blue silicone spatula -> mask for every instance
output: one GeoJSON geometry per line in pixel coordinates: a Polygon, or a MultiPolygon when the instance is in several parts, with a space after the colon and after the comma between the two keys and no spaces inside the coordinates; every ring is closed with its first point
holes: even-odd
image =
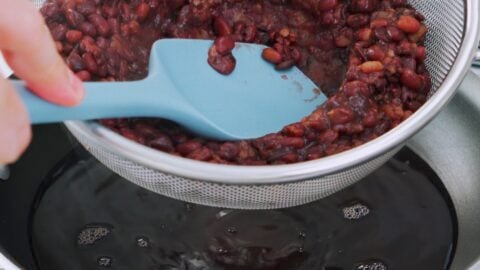
{"type": "Polygon", "coordinates": [[[168,119],[178,123],[198,134],[212,138],[223,140],[233,140],[254,138],[278,131],[284,126],[297,121],[310,113],[325,100],[315,84],[296,67],[286,71],[278,71],[260,57],[265,46],[238,43],[233,53],[237,61],[236,69],[228,76],[219,74],[207,64],[207,54],[213,41],[180,39],[163,39],[154,43],[150,56],[149,73],[145,79],[139,81],[123,82],[85,82],[87,94],[81,105],[71,108],[61,107],[42,100],[27,90],[23,81],[13,81],[29,111],[33,124],[58,122],[69,120],[87,120],[122,117],[156,117],[168,119]]]}

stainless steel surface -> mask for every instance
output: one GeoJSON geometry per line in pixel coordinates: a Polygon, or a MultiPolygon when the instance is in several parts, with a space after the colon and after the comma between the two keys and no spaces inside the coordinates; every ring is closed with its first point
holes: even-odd
{"type": "Polygon", "coordinates": [[[181,200],[213,206],[254,209],[266,209],[286,207],[306,203],[329,195],[357,181],[389,159],[404,143],[408,139],[428,123],[451,98],[466,72],[477,48],[479,37],[478,29],[479,17],[473,15],[480,7],[479,1],[465,0],[439,0],[431,1],[413,0],[409,1],[426,15],[426,21],[430,30],[427,40],[428,58],[427,65],[432,75],[433,87],[429,101],[409,119],[393,130],[378,139],[349,151],[323,159],[291,165],[254,167],[244,167],[209,164],[171,156],[131,142],[93,123],[77,122],[70,122],[66,125],[85,147],[110,168],[134,183],[161,194],[181,200]]]}
{"type": "MultiPolygon", "coordinates": [[[[409,141],[407,145],[427,161],[434,170],[438,173],[450,195],[452,199],[458,220],[458,241],[451,269],[480,269],[480,165],[480,106],[480,80],[469,74],[460,88],[459,92],[450,104],[444,108],[431,124],[430,124],[409,141]]],[[[457,70],[457,81],[461,76],[462,72],[457,70]]],[[[466,61],[468,52],[466,52],[462,60],[466,61]]],[[[473,7],[478,8],[478,4],[475,0],[473,7]]],[[[81,123],[76,123],[72,126],[77,126],[81,123]]],[[[452,86],[458,82],[451,82],[452,86]]]]}
{"type": "Polygon", "coordinates": [[[8,180],[8,179],[10,176],[10,172],[8,167],[4,165],[1,165],[0,163],[0,180],[8,180]]]}
{"type": "Polygon", "coordinates": [[[469,74],[460,88],[460,92],[455,98],[439,115],[433,122],[408,142],[408,146],[427,162],[437,173],[442,180],[452,199],[458,220],[458,242],[453,263],[450,269],[467,269],[469,265],[472,265],[470,269],[480,269],[480,163],[480,109],[480,79],[473,74],[469,74]],[[478,260],[479,262],[473,266],[478,260]]]}
{"type": "Polygon", "coordinates": [[[475,55],[474,61],[473,62],[473,66],[478,67],[480,67],[480,44],[479,46],[478,50],[479,49],[475,55]]]}
{"type": "Polygon", "coordinates": [[[14,263],[13,260],[12,260],[6,256],[4,254],[0,253],[0,270],[19,270],[23,269],[18,266],[18,264],[14,263]]]}

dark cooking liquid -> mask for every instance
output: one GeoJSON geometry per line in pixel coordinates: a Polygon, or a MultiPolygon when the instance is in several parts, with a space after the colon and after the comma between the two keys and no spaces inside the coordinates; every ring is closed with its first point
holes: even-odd
{"type": "Polygon", "coordinates": [[[451,212],[442,194],[430,180],[438,181],[430,169],[410,152],[406,151],[357,184],[320,201],[295,208],[271,211],[246,211],[219,209],[189,204],[163,197],[134,185],[112,173],[91,157],[74,158],[66,159],[45,183],[46,189],[39,194],[31,225],[33,249],[39,269],[83,269],[189,270],[214,269],[250,270],[255,269],[304,270],[341,270],[446,269],[453,247],[454,231],[451,212]]]}

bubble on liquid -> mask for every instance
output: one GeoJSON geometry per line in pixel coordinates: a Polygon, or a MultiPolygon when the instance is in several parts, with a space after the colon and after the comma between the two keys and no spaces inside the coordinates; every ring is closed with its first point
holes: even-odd
{"type": "Polygon", "coordinates": [[[102,256],[97,259],[97,265],[101,267],[108,268],[110,268],[111,267],[113,263],[113,259],[107,256],[102,256]]]}
{"type": "Polygon", "coordinates": [[[220,211],[216,214],[216,218],[219,219],[220,219],[228,215],[234,211],[230,209],[225,209],[220,211]]]}
{"type": "Polygon", "coordinates": [[[375,262],[362,263],[356,266],[355,270],[387,270],[388,268],[386,264],[380,261],[373,261],[375,262]]]}
{"type": "Polygon", "coordinates": [[[212,262],[203,254],[197,253],[199,252],[194,252],[194,254],[188,254],[190,255],[185,254],[180,256],[180,260],[184,263],[183,267],[175,268],[175,270],[181,269],[202,270],[210,269],[213,262],[212,262]]]}
{"type": "Polygon", "coordinates": [[[150,246],[150,242],[148,238],[146,237],[140,236],[142,237],[137,237],[136,239],[136,243],[138,247],[144,248],[148,248],[150,246]]]}
{"type": "Polygon", "coordinates": [[[195,205],[187,203],[186,205],[185,203],[185,207],[188,212],[191,212],[193,210],[194,206],[195,205]]]}
{"type": "Polygon", "coordinates": [[[354,205],[343,208],[343,215],[345,219],[352,220],[357,220],[362,218],[366,216],[370,213],[370,211],[369,207],[365,205],[360,203],[359,203],[354,204],[354,205]]]}
{"type": "Polygon", "coordinates": [[[217,254],[222,254],[224,255],[229,253],[229,250],[224,248],[218,248],[217,250],[217,254]]]}
{"type": "Polygon", "coordinates": [[[91,225],[86,225],[84,229],[78,234],[77,239],[77,244],[82,246],[87,245],[91,245],[104,238],[110,234],[112,226],[95,224],[89,224],[91,225]]]}
{"type": "Polygon", "coordinates": [[[227,230],[228,233],[231,234],[235,234],[239,231],[234,227],[229,227],[227,230]]]}

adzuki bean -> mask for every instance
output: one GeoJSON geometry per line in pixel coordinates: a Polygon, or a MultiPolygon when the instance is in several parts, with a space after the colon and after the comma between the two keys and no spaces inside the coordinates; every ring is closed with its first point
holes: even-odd
{"type": "Polygon", "coordinates": [[[423,16],[402,0],[267,0],[263,1],[221,0],[47,0],[41,11],[54,38],[57,49],[77,76],[84,81],[120,81],[141,79],[146,76],[150,49],[154,41],[161,38],[191,38],[215,40],[208,54],[208,63],[223,75],[233,72],[236,62],[231,53],[235,42],[248,42],[268,45],[261,56],[272,64],[272,68],[285,69],[295,65],[314,81],[329,98],[309,115],[275,133],[253,140],[233,142],[212,141],[194,136],[176,124],[163,119],[103,119],[101,123],[131,140],[171,154],[214,163],[250,165],[284,164],[316,159],[350,149],[376,138],[407,119],[426,102],[431,82],[424,63],[427,53],[423,43],[427,31],[423,16]]]}

